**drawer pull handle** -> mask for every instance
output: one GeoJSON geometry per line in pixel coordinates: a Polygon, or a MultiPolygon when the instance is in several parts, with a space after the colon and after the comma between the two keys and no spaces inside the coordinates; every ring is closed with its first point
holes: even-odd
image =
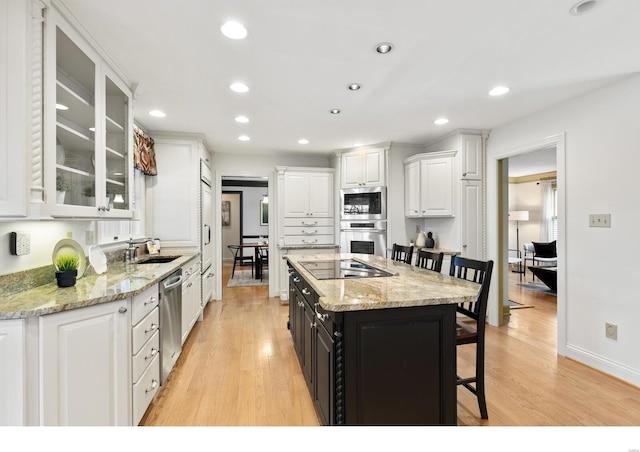
{"type": "Polygon", "coordinates": [[[158,327],[159,326],[154,323],[152,323],[150,329],[146,329],[145,332],[145,334],[155,331],[158,327]]]}
{"type": "Polygon", "coordinates": [[[119,313],[125,313],[127,312],[127,308],[125,307],[120,307],[119,309],[119,313]]]}
{"type": "Polygon", "coordinates": [[[313,226],[317,225],[317,221],[316,221],[312,223],[306,223],[303,221],[302,220],[302,225],[305,226],[313,226]]]}
{"type": "Polygon", "coordinates": [[[318,231],[316,230],[309,232],[308,232],[304,230],[302,230],[302,234],[307,235],[313,235],[318,233],[318,231]]]}
{"type": "Polygon", "coordinates": [[[294,276],[293,281],[296,283],[300,282],[300,278],[299,277],[295,277],[294,276]]]}
{"type": "Polygon", "coordinates": [[[144,357],[146,358],[143,359],[147,360],[152,358],[156,355],[158,354],[158,350],[154,348],[152,348],[150,354],[144,357]]]}
{"type": "Polygon", "coordinates": [[[149,304],[155,303],[156,302],[156,298],[155,297],[151,297],[150,299],[149,297],[149,300],[144,302],[144,306],[148,305],[149,304]]]}
{"type": "Polygon", "coordinates": [[[305,295],[309,295],[312,293],[308,290],[309,289],[305,287],[305,288],[302,289],[302,293],[305,295]]]}
{"type": "Polygon", "coordinates": [[[318,239],[314,239],[313,241],[308,241],[303,239],[302,242],[306,244],[310,244],[317,243],[318,239]]]}
{"type": "Polygon", "coordinates": [[[146,389],[145,388],[145,393],[148,393],[154,390],[155,390],[158,385],[158,381],[155,379],[153,379],[152,382],[151,387],[146,389]]]}

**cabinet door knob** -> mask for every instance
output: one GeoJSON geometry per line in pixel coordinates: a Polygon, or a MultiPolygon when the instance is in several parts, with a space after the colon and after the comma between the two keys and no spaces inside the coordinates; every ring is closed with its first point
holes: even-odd
{"type": "Polygon", "coordinates": [[[125,313],[127,312],[127,308],[125,307],[120,307],[119,309],[119,313],[125,313]]]}

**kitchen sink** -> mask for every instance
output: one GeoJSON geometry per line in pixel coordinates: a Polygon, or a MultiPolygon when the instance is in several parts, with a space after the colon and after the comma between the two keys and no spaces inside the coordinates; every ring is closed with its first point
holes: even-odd
{"type": "Polygon", "coordinates": [[[166,263],[171,262],[176,259],[180,257],[181,256],[154,256],[156,257],[152,257],[146,258],[137,262],[137,264],[149,264],[166,263]]]}

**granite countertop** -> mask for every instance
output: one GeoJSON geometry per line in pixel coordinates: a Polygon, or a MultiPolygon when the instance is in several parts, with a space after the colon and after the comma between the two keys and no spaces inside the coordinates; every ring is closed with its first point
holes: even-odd
{"type": "Polygon", "coordinates": [[[285,257],[291,264],[319,295],[319,305],[327,311],[338,312],[419,306],[450,304],[472,301],[476,298],[480,287],[478,284],[389,259],[373,255],[341,253],[342,254],[309,254],[293,255],[285,257]],[[393,276],[368,278],[317,280],[300,264],[306,261],[339,260],[345,258],[353,258],[393,274],[393,276]]]}
{"type": "MultiPolygon", "coordinates": [[[[0,298],[0,320],[28,318],[69,310],[135,296],[167,276],[193,259],[197,258],[200,254],[182,255],[169,263],[153,264],[126,264],[122,262],[110,263],[107,272],[100,275],[92,274],[79,278],[73,287],[61,288],[54,282],[0,298]]],[[[162,255],[176,255],[169,252],[159,254],[162,255]]]]}

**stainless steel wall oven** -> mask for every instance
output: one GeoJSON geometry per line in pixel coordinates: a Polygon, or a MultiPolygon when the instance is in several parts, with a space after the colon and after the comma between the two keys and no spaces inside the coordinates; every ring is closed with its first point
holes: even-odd
{"type": "Polygon", "coordinates": [[[342,253],[356,253],[377,255],[382,257],[386,256],[386,236],[387,232],[386,227],[387,223],[386,220],[373,220],[369,221],[360,220],[356,221],[341,221],[341,241],[340,245],[342,253]]]}

